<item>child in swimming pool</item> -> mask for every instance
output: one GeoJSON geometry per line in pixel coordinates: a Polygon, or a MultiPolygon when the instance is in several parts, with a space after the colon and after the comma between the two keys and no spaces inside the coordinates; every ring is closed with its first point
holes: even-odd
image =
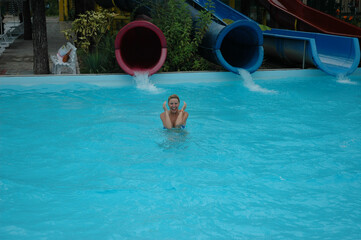
{"type": "Polygon", "coordinates": [[[160,117],[163,123],[163,127],[167,129],[176,128],[185,128],[186,122],[189,115],[188,113],[184,111],[186,108],[186,103],[184,102],[183,106],[180,111],[179,109],[180,101],[179,97],[175,94],[172,95],[168,97],[168,102],[169,110],[168,110],[166,105],[167,101],[164,102],[163,105],[164,112],[160,114],[160,117]]]}

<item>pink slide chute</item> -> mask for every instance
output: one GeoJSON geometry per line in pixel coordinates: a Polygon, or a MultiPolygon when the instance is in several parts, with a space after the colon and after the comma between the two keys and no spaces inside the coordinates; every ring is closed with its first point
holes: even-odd
{"type": "Polygon", "coordinates": [[[149,76],[157,72],[163,65],[165,61],[167,53],[167,46],[166,39],[162,31],[155,25],[147,21],[141,20],[136,20],[123,27],[118,33],[115,42],[115,53],[118,64],[127,74],[134,76],[136,72],[143,73],[148,73],[149,76]]]}

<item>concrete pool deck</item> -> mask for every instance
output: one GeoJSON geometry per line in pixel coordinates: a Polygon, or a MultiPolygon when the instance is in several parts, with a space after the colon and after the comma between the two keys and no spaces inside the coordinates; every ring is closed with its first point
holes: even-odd
{"type": "MultiPolygon", "coordinates": [[[[49,75],[21,75],[4,76],[0,77],[0,89],[16,89],[24,87],[34,89],[50,89],[57,86],[66,89],[76,88],[80,86],[99,87],[114,87],[116,88],[136,85],[133,77],[127,74],[101,74],[55,75],[51,74],[49,75]]],[[[174,72],[170,73],[159,73],[155,74],[150,77],[150,83],[154,84],[157,86],[163,85],[184,84],[222,83],[236,81],[241,81],[240,76],[230,72],[174,72]]],[[[252,74],[252,79],[256,81],[270,81],[275,80],[296,81],[301,80],[305,77],[310,78],[322,78],[329,80],[337,81],[336,77],[327,74],[318,69],[294,69],[292,70],[288,69],[287,71],[283,70],[272,70],[258,71],[252,74]]],[[[358,68],[353,74],[345,79],[345,83],[354,84],[360,84],[361,76],[361,68],[358,68]]]]}

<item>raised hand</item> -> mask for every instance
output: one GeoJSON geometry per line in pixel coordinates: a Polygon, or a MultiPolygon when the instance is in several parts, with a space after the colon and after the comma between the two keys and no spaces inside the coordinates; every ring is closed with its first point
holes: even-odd
{"type": "Polygon", "coordinates": [[[163,104],[163,108],[165,112],[168,110],[166,105],[167,103],[167,102],[166,100],[163,104]]]}
{"type": "Polygon", "coordinates": [[[183,106],[181,110],[185,111],[184,110],[186,109],[187,105],[185,101],[184,102],[183,106]]]}

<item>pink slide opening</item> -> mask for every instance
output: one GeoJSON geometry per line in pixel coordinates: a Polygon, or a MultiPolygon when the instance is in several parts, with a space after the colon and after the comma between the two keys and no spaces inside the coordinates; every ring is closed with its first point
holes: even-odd
{"type": "Polygon", "coordinates": [[[165,37],[161,30],[155,25],[147,21],[142,20],[138,20],[130,23],[123,27],[118,33],[115,42],[115,53],[118,64],[125,72],[133,76],[137,72],[143,73],[147,72],[149,76],[157,72],[163,65],[165,61],[167,53],[167,46],[165,37]]]}

